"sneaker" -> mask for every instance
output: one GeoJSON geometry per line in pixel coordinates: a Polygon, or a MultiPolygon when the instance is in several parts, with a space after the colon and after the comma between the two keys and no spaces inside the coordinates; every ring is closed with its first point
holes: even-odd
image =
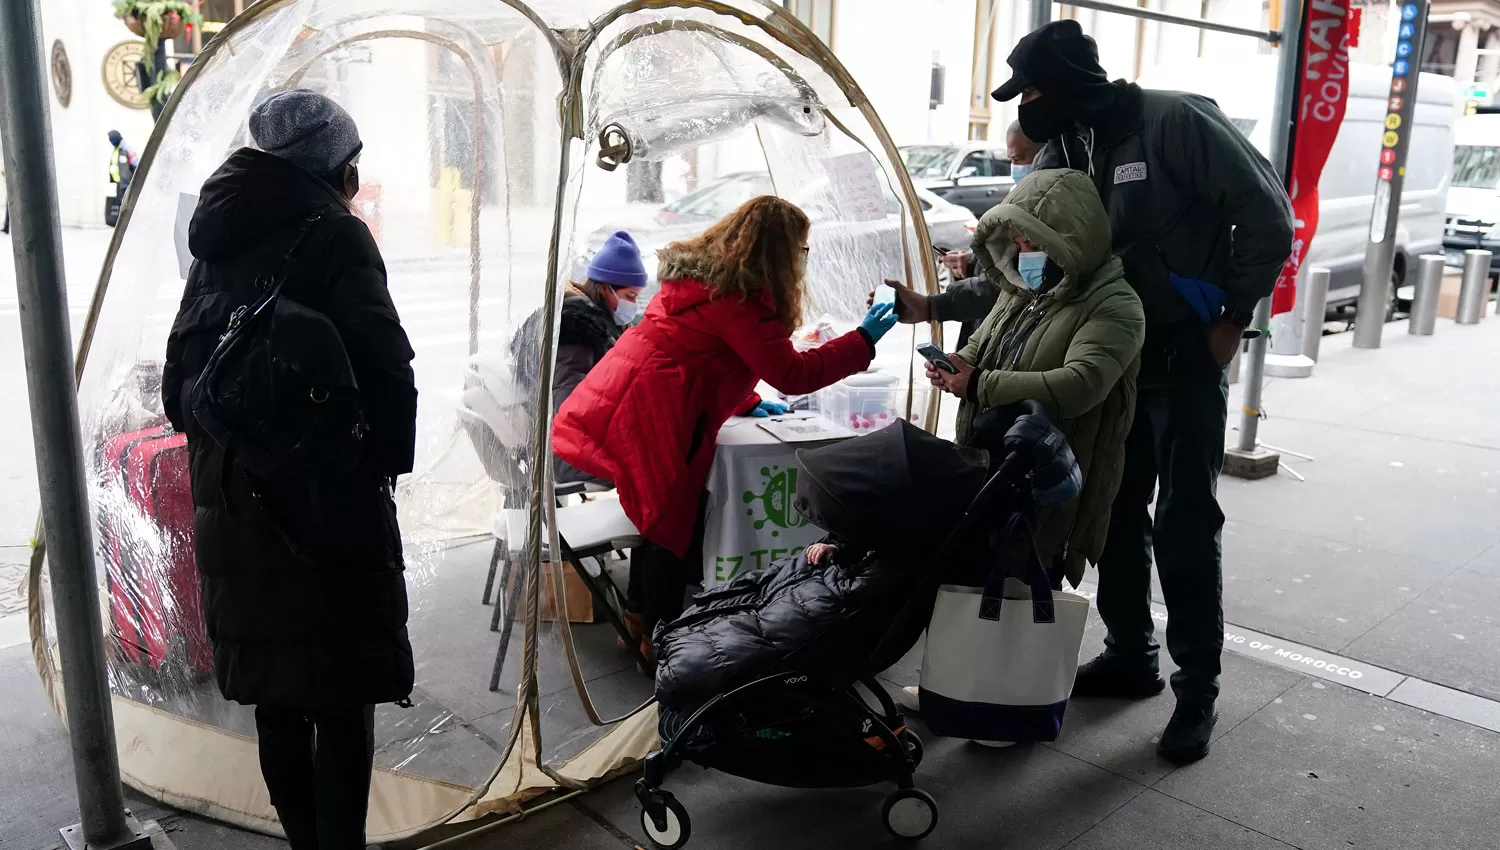
{"type": "Polygon", "coordinates": [[[920,707],[919,688],[915,686],[908,686],[897,689],[894,695],[895,701],[899,707],[908,712],[915,713],[920,713],[920,707]]]}
{"type": "Polygon", "coordinates": [[[1186,702],[1179,700],[1171,719],[1165,729],[1158,745],[1158,754],[1167,761],[1177,764],[1188,764],[1201,760],[1209,753],[1212,735],[1218,719],[1212,702],[1186,702]]]}
{"type": "Polygon", "coordinates": [[[1071,696],[1077,698],[1144,699],[1160,694],[1165,689],[1165,681],[1154,671],[1129,669],[1104,654],[1078,667],[1071,696]]]}
{"type": "Polygon", "coordinates": [[[970,739],[970,743],[983,747],[997,749],[1001,749],[1010,748],[1016,746],[1016,742],[1010,741],[990,741],[970,739]]]}

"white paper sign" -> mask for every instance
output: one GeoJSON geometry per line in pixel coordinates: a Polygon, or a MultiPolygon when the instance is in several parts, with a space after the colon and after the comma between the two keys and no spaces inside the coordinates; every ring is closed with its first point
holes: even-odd
{"type": "Polygon", "coordinates": [[[870,221],[884,219],[886,215],[885,196],[873,157],[868,152],[857,152],[828,158],[824,162],[832,187],[835,201],[843,218],[848,221],[870,221]]]}
{"type": "Polygon", "coordinates": [[[853,432],[820,416],[805,414],[794,414],[764,419],[757,422],[760,427],[784,443],[816,442],[847,439],[854,436],[853,432]]]}
{"type": "Polygon", "coordinates": [[[198,196],[185,193],[180,193],[174,226],[174,244],[181,278],[186,281],[193,260],[188,243],[188,235],[191,219],[198,203],[198,196]]]}

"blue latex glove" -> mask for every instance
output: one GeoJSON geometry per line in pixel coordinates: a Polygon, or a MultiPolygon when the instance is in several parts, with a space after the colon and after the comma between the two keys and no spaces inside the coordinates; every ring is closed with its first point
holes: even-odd
{"type": "Polygon", "coordinates": [[[767,418],[771,416],[779,416],[787,413],[790,410],[788,406],[780,403],[762,400],[757,406],[750,411],[747,415],[755,418],[767,418]]]}
{"type": "Polygon", "coordinates": [[[894,327],[898,319],[893,302],[875,303],[858,326],[868,333],[872,341],[877,342],[889,331],[894,327]]]}
{"type": "Polygon", "coordinates": [[[1177,292],[1190,306],[1200,321],[1207,323],[1219,317],[1223,310],[1225,302],[1225,295],[1223,290],[1205,281],[1183,277],[1175,273],[1169,272],[1169,281],[1177,292]]]}

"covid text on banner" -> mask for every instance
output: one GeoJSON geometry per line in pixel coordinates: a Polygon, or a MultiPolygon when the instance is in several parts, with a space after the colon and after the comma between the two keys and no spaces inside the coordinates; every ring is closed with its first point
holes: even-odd
{"type": "Polygon", "coordinates": [[[1301,71],[1298,87],[1298,109],[1288,189],[1294,213],[1295,232],[1292,250],[1278,279],[1272,300],[1272,315],[1291,311],[1295,302],[1297,276],[1318,224],[1318,183],[1344,117],[1349,88],[1349,50],[1352,33],[1349,0],[1313,0],[1304,12],[1301,71]]]}

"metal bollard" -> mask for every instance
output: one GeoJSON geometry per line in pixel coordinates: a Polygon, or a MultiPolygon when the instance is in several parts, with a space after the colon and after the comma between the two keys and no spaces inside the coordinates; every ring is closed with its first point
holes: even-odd
{"type": "Polygon", "coordinates": [[[1417,274],[1414,295],[1408,325],[1408,333],[1412,335],[1432,335],[1434,331],[1445,261],[1444,255],[1423,255],[1418,258],[1417,274]]]}
{"type": "Polygon", "coordinates": [[[1302,354],[1315,362],[1318,360],[1323,326],[1327,310],[1327,297],[1331,279],[1331,271],[1326,268],[1311,268],[1306,277],[1306,288],[1297,300],[1302,301],[1302,354]]]}
{"type": "Polygon", "coordinates": [[[1471,325],[1479,323],[1484,316],[1489,287],[1489,275],[1492,252],[1479,249],[1472,249],[1464,251],[1464,266],[1455,321],[1459,324],[1471,325]]]}

